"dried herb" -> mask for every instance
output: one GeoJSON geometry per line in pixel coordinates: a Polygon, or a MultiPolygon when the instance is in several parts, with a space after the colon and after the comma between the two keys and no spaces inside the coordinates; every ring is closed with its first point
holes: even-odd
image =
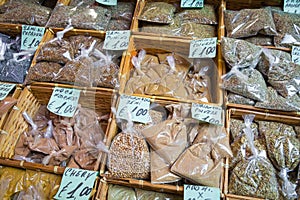
{"type": "Polygon", "coordinates": [[[229,103],[239,104],[248,105],[253,105],[255,104],[255,100],[254,102],[253,100],[237,94],[231,93],[229,93],[227,97],[229,103]]]}
{"type": "Polygon", "coordinates": [[[260,8],[262,9],[244,9],[237,11],[230,10],[226,10],[224,14],[225,25],[227,33],[227,37],[237,38],[241,38],[246,37],[257,35],[259,33],[265,35],[274,36],[272,35],[277,35],[277,33],[273,18],[272,13],[270,9],[260,8]]]}
{"type": "Polygon", "coordinates": [[[223,37],[221,43],[222,50],[222,54],[226,62],[232,67],[236,66],[241,67],[246,67],[250,66],[254,68],[257,64],[259,62],[262,51],[262,48],[251,43],[243,40],[235,39],[231,38],[223,37]]]}
{"type": "MultiPolygon", "coordinates": [[[[243,135],[244,134],[243,129],[246,128],[244,121],[242,120],[231,118],[230,121],[230,128],[231,138],[234,140],[239,137],[243,135]]],[[[258,129],[258,125],[256,123],[252,123],[251,126],[252,131],[254,135],[254,136],[258,137],[259,135],[258,129]]]]}
{"type": "Polygon", "coordinates": [[[136,199],[135,190],[132,188],[127,187],[123,186],[115,185],[110,184],[108,188],[107,196],[107,200],[115,200],[130,199],[134,200],[136,199]]]}
{"type": "Polygon", "coordinates": [[[163,2],[146,2],[146,4],[142,11],[142,12],[138,19],[140,20],[152,22],[159,23],[169,24],[173,22],[174,13],[176,9],[172,4],[170,4],[163,2]]]}
{"type": "Polygon", "coordinates": [[[215,37],[216,35],[216,27],[211,25],[198,24],[194,22],[183,22],[181,25],[180,36],[190,37],[203,38],[208,38],[215,37]]]}
{"type": "Polygon", "coordinates": [[[290,47],[294,44],[300,42],[300,37],[299,33],[300,29],[300,21],[299,14],[287,13],[288,12],[278,11],[273,11],[273,16],[277,31],[278,31],[278,36],[274,36],[274,42],[275,46],[280,47],[290,47]]]}
{"type": "Polygon", "coordinates": [[[245,41],[252,43],[256,45],[265,46],[273,46],[273,37],[262,35],[256,35],[258,36],[254,36],[246,38],[245,37],[245,41]]]}
{"type": "Polygon", "coordinates": [[[264,135],[268,151],[268,155],[270,158],[274,166],[279,170],[287,168],[290,171],[294,170],[300,162],[300,141],[296,138],[296,134],[292,126],[286,124],[274,122],[263,121],[259,121],[259,129],[260,133],[264,135]]]}
{"type": "Polygon", "coordinates": [[[225,89],[237,94],[239,94],[245,97],[258,101],[265,101],[267,98],[267,86],[263,77],[260,72],[250,67],[248,68],[244,68],[240,69],[240,71],[233,72],[230,74],[229,72],[223,79],[223,85],[225,89]]]}

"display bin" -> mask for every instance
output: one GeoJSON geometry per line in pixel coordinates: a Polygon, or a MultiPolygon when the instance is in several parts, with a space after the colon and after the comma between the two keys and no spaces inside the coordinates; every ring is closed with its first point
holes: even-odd
{"type": "MultiPolygon", "coordinates": [[[[220,37],[221,38],[226,36],[225,18],[224,13],[225,10],[231,10],[238,11],[242,9],[255,9],[274,6],[283,8],[283,1],[278,1],[274,0],[270,1],[264,1],[258,0],[246,2],[244,1],[226,0],[222,0],[219,13],[220,17],[219,31],[220,37]]],[[[250,110],[259,112],[263,112],[273,114],[286,115],[295,116],[299,116],[299,111],[287,111],[270,109],[264,108],[260,108],[253,105],[247,105],[234,103],[230,103],[228,100],[228,93],[225,89],[224,96],[224,102],[228,108],[233,108],[250,110]]],[[[289,53],[291,52],[291,48],[283,47],[277,47],[272,45],[268,45],[266,46],[260,46],[262,47],[271,50],[278,50],[289,53]]],[[[229,67],[226,66],[226,63],[222,55],[221,48],[220,49],[220,57],[218,57],[224,61],[220,61],[222,66],[223,71],[224,75],[230,71],[229,67]]],[[[240,38],[238,39],[242,39],[244,38],[240,38]]]]}
{"type": "MultiPolygon", "coordinates": [[[[14,151],[19,138],[21,134],[28,130],[29,124],[25,120],[22,115],[25,110],[29,116],[33,117],[37,112],[41,105],[47,105],[51,95],[54,87],[26,86],[18,98],[17,109],[12,110],[7,119],[6,123],[4,125],[3,130],[9,134],[0,134],[0,145],[1,147],[0,156],[2,159],[1,163],[12,163],[13,166],[19,166],[28,168],[33,169],[42,169],[44,168],[46,172],[62,173],[65,167],[47,165],[46,167],[42,164],[21,160],[14,160],[14,151]]],[[[88,108],[94,110],[98,114],[102,113],[110,115],[109,116],[108,120],[100,124],[102,129],[104,133],[103,143],[107,141],[108,128],[111,121],[111,107],[114,103],[115,93],[110,90],[106,90],[104,89],[95,91],[83,88],[73,87],[81,90],[80,94],[79,103],[84,108],[88,108]]],[[[101,162],[99,154],[97,160],[93,163],[94,169],[92,170],[98,171],[101,162]]],[[[66,85],[62,85],[56,84],[55,87],[73,88],[66,85]]]]}
{"type": "MultiPolygon", "coordinates": [[[[137,95],[135,96],[149,97],[157,99],[164,100],[190,102],[201,103],[200,97],[198,98],[176,96],[176,94],[172,96],[172,95],[159,94],[142,92],[137,93],[134,91],[130,91],[134,93],[125,90],[129,87],[125,84],[133,77],[131,75],[135,67],[132,62],[132,58],[139,55],[138,54],[141,49],[146,50],[146,54],[153,55],[163,54],[174,53],[180,57],[184,60],[192,64],[195,64],[197,59],[189,58],[189,50],[190,40],[182,39],[176,39],[165,37],[156,37],[141,35],[132,35],[130,40],[129,45],[123,66],[120,89],[120,94],[137,95]]],[[[219,53],[217,50],[216,58],[209,59],[204,57],[204,61],[208,63],[206,66],[208,66],[210,71],[207,76],[210,83],[210,88],[206,87],[209,92],[211,101],[207,102],[221,105],[223,104],[223,90],[219,86],[219,82],[222,72],[222,59],[219,59],[219,53]]],[[[155,80],[152,80],[151,84],[155,84],[155,80]]],[[[144,85],[137,85],[139,86],[144,87],[144,85]]],[[[201,59],[199,59],[199,60],[201,64],[201,59]]],[[[168,82],[166,85],[168,86],[168,82]]]]}
{"type": "MultiPolygon", "coordinates": [[[[295,125],[299,126],[300,124],[300,118],[295,116],[289,116],[285,115],[273,114],[268,113],[249,110],[243,109],[233,108],[229,108],[228,110],[227,108],[226,121],[226,127],[228,134],[232,137],[230,134],[230,120],[233,119],[238,119],[243,120],[243,116],[246,115],[251,114],[255,115],[254,121],[268,121],[282,123],[290,125],[295,125]]],[[[229,192],[229,188],[228,188],[230,180],[229,178],[230,174],[229,167],[230,162],[229,159],[226,159],[225,177],[224,180],[224,192],[226,199],[231,200],[261,200],[265,198],[261,198],[249,196],[245,196],[233,194],[229,192]]]]}
{"type": "MultiPolygon", "coordinates": [[[[12,90],[8,96],[9,96],[15,99],[19,99],[18,98],[22,91],[22,85],[16,85],[14,89],[12,90]]],[[[3,114],[0,118],[0,129],[1,131],[3,127],[9,115],[9,114],[11,111],[6,112],[8,113],[3,114]]]]}
{"type": "MultiPolygon", "coordinates": [[[[135,0],[120,0],[117,2],[130,2],[134,3],[134,10],[132,14],[132,17],[130,27],[129,29],[125,29],[128,30],[132,30],[134,25],[133,26],[134,16],[135,10],[137,6],[137,1],[135,0]]],[[[55,5],[57,6],[61,5],[68,6],[71,4],[72,0],[58,0],[57,4],[55,5]]],[[[104,30],[98,30],[88,29],[76,28],[75,26],[74,30],[84,30],[90,32],[99,32],[99,31],[104,33],[106,31],[104,30]]],[[[57,31],[63,30],[66,27],[59,27],[51,25],[47,25],[47,27],[57,31]]],[[[107,7],[111,7],[103,4],[99,3],[99,6],[107,7]]],[[[122,21],[119,22],[122,23],[122,21]]],[[[96,1],[95,3],[97,3],[96,1]]],[[[51,16],[50,17],[51,19],[51,16]]]]}
{"type": "MultiPolygon", "coordinates": [[[[172,4],[176,7],[177,11],[175,12],[181,11],[180,8],[180,1],[176,0],[161,1],[159,0],[137,0],[137,4],[134,15],[132,31],[134,35],[144,35],[157,37],[160,36],[164,37],[168,37],[176,39],[180,38],[185,39],[192,39],[201,38],[199,34],[199,36],[184,36],[177,33],[176,34],[164,33],[151,32],[143,32],[142,27],[144,22],[140,20],[139,19],[142,13],[144,8],[147,3],[156,2],[163,2],[167,3],[172,4]]],[[[215,9],[217,23],[219,23],[220,17],[218,11],[221,4],[221,1],[215,0],[204,1],[204,6],[208,4],[213,6],[215,9]]],[[[216,33],[215,37],[217,37],[218,33],[218,25],[214,25],[216,29],[216,33]]],[[[162,25],[163,23],[149,23],[147,24],[158,25],[162,25]]],[[[184,10],[189,8],[182,8],[184,10]]],[[[192,30],[191,32],[188,34],[192,34],[192,30]]],[[[200,8],[195,8],[198,9],[200,8]]]]}
{"type": "MultiPolygon", "coordinates": [[[[100,39],[104,41],[105,37],[105,32],[101,31],[86,30],[78,29],[74,29],[65,33],[63,38],[67,38],[71,36],[91,36],[100,39]]],[[[42,40],[41,41],[33,59],[30,67],[32,68],[37,63],[37,59],[36,59],[41,50],[42,46],[49,41],[56,37],[57,32],[61,31],[58,29],[47,29],[45,34],[42,40]]],[[[32,85],[44,87],[42,86],[53,86],[58,83],[51,81],[37,81],[26,79],[25,85],[32,85]]],[[[119,71],[118,75],[118,79],[120,80],[121,72],[122,69],[125,61],[124,58],[126,54],[126,51],[117,51],[116,55],[120,55],[119,71]]],[[[118,87],[115,88],[111,86],[106,88],[97,86],[96,85],[90,86],[78,84],[80,86],[92,89],[93,90],[98,90],[98,88],[104,88],[105,90],[109,90],[112,92],[116,90],[114,89],[118,90],[118,87]]],[[[67,82],[65,83],[59,83],[60,84],[73,85],[77,85],[76,83],[72,82],[67,82]]],[[[81,80],[81,77],[79,77],[78,80],[81,80]]]]}
{"type": "MultiPolygon", "coordinates": [[[[107,167],[108,158],[108,154],[104,153],[101,153],[101,163],[99,171],[100,171],[100,175],[103,179],[104,183],[108,183],[120,185],[137,188],[154,191],[159,192],[163,192],[176,194],[183,195],[183,184],[181,183],[155,184],[151,183],[150,179],[143,179],[145,180],[140,179],[130,178],[116,178],[111,176],[109,171],[107,167]]],[[[117,124],[116,114],[113,114],[111,122],[109,128],[108,136],[106,140],[106,147],[110,149],[112,142],[115,137],[120,131],[118,123],[117,124]]],[[[224,186],[225,174],[226,162],[225,164],[226,159],[225,158],[221,160],[221,176],[219,182],[219,186],[221,193],[221,197],[224,197],[223,190],[224,186]]],[[[172,104],[178,104],[183,102],[176,102],[165,100],[160,100],[156,98],[151,98],[151,103],[153,103],[164,106],[172,104]]],[[[98,190],[98,198],[103,198],[102,189],[98,190]]],[[[117,109],[120,99],[119,97],[116,104],[116,109],[117,109]]],[[[191,182],[190,182],[187,184],[196,184],[191,182]]],[[[228,136],[226,131],[226,135],[228,136]]]]}

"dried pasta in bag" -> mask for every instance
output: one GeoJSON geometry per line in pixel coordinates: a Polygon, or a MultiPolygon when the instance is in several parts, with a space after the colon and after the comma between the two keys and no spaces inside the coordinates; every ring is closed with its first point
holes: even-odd
{"type": "Polygon", "coordinates": [[[174,13],[176,9],[172,4],[169,4],[165,2],[147,2],[144,8],[143,9],[141,14],[138,19],[140,20],[152,22],[159,23],[169,24],[173,22],[174,13]]]}
{"type": "Polygon", "coordinates": [[[238,11],[228,10],[225,11],[225,15],[224,17],[225,21],[225,25],[227,33],[227,37],[238,38],[248,37],[250,36],[257,35],[258,33],[271,36],[276,35],[277,35],[277,33],[273,18],[272,13],[270,9],[262,8],[260,9],[243,9],[238,11]]]}

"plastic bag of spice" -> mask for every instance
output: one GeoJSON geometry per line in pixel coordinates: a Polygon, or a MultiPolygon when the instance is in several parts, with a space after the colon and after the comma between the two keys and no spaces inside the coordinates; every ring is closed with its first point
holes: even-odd
{"type": "Polygon", "coordinates": [[[9,97],[7,97],[1,101],[0,102],[0,118],[1,120],[1,116],[8,112],[17,102],[17,99],[7,96],[9,97]]]}
{"type": "Polygon", "coordinates": [[[133,188],[123,186],[115,185],[110,184],[108,188],[107,196],[107,200],[114,200],[118,199],[127,200],[136,200],[136,196],[135,192],[133,188]]]}
{"type": "Polygon", "coordinates": [[[45,26],[50,16],[52,9],[33,2],[24,1],[20,0],[10,0],[12,1],[8,1],[3,5],[2,5],[0,9],[3,13],[0,14],[0,22],[10,23],[17,24],[23,24],[34,25],[45,26]]]}
{"type": "Polygon", "coordinates": [[[169,24],[173,22],[174,13],[176,9],[173,5],[165,2],[147,2],[144,7],[141,14],[138,18],[140,20],[151,22],[167,24],[169,24]]]}
{"type": "Polygon", "coordinates": [[[235,39],[233,38],[223,37],[221,41],[222,53],[222,55],[225,60],[229,65],[229,67],[231,67],[238,66],[239,68],[252,66],[251,67],[255,68],[259,61],[262,52],[262,48],[244,40],[235,39]]]}
{"type": "Polygon", "coordinates": [[[154,191],[144,190],[136,188],[135,189],[137,200],[146,200],[150,199],[161,200],[181,200],[182,198],[182,196],[173,194],[157,192],[154,191]]]}
{"type": "Polygon", "coordinates": [[[252,43],[256,45],[263,46],[274,46],[273,42],[273,38],[272,36],[258,35],[257,36],[253,36],[251,37],[245,38],[245,41],[252,43]]]}
{"type": "Polygon", "coordinates": [[[230,72],[222,76],[223,82],[223,87],[227,90],[229,91],[257,101],[263,101],[267,100],[267,98],[268,92],[266,83],[261,73],[257,70],[251,67],[245,68],[241,68],[233,67],[230,72]]]}
{"type": "Polygon", "coordinates": [[[241,95],[232,93],[228,93],[227,98],[229,103],[237,104],[250,105],[254,105],[255,103],[256,102],[251,99],[245,97],[241,95]]]}
{"type": "Polygon", "coordinates": [[[234,168],[231,172],[229,184],[229,192],[233,194],[246,196],[250,196],[263,198],[274,199],[279,199],[279,194],[278,185],[276,177],[276,172],[273,166],[267,157],[265,151],[260,151],[256,147],[254,141],[254,135],[250,127],[254,117],[253,115],[245,115],[244,118],[246,127],[243,130],[247,139],[250,150],[250,156],[245,155],[245,159],[241,160],[234,168]]]}
{"type": "Polygon", "coordinates": [[[111,19],[118,20],[132,21],[133,13],[135,8],[135,4],[132,2],[118,2],[116,6],[111,6],[107,7],[111,12],[111,19]]]}
{"type": "Polygon", "coordinates": [[[265,35],[274,36],[272,35],[277,35],[277,33],[273,18],[272,13],[270,9],[261,8],[259,9],[244,9],[237,11],[230,10],[226,10],[224,14],[226,15],[224,17],[225,21],[225,25],[227,33],[227,37],[238,38],[248,37],[251,36],[256,35],[259,33],[265,35]]]}
{"type": "Polygon", "coordinates": [[[278,32],[278,35],[274,37],[274,42],[275,46],[280,47],[292,47],[290,46],[295,45],[299,44],[300,40],[300,35],[299,37],[300,31],[300,23],[299,14],[290,13],[276,10],[278,11],[273,11],[273,16],[276,28],[278,32]]]}

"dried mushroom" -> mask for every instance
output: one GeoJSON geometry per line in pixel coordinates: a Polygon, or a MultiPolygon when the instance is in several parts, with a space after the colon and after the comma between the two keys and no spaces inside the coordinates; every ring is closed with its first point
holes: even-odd
{"type": "Polygon", "coordinates": [[[260,8],[262,9],[244,9],[237,11],[230,10],[226,10],[224,14],[226,15],[224,17],[225,21],[225,25],[227,33],[227,37],[237,38],[241,38],[246,37],[257,35],[258,33],[271,36],[276,35],[277,35],[277,33],[273,18],[272,13],[270,9],[260,8]]]}

